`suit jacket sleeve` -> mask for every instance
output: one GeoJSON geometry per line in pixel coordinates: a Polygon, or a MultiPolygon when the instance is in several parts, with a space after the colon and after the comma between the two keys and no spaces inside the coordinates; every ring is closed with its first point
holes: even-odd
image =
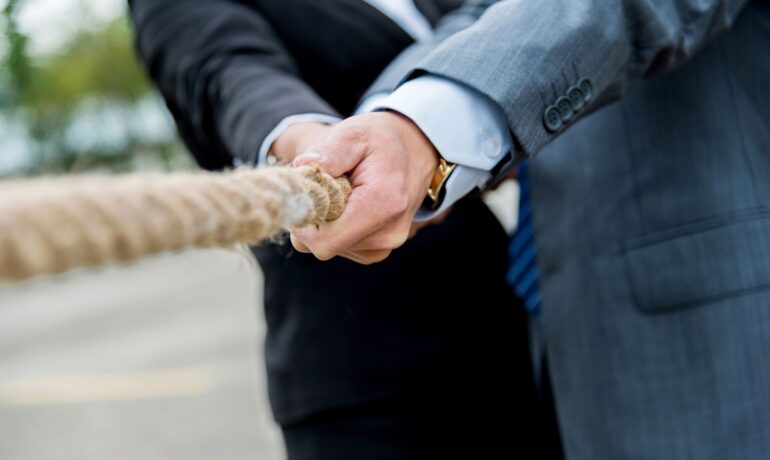
{"type": "Polygon", "coordinates": [[[463,6],[444,15],[435,27],[433,37],[429,40],[416,42],[407,48],[387,66],[361,99],[362,103],[377,95],[392,92],[414,69],[417,64],[432,52],[442,41],[474,24],[488,7],[498,0],[470,0],[465,2],[463,6]]]}
{"type": "MultiPolygon", "coordinates": [[[[405,74],[404,65],[390,74],[390,82],[396,80],[395,75],[416,77],[423,73],[438,75],[471,87],[490,97],[503,109],[522,156],[531,157],[561,132],[547,129],[544,122],[544,110],[582,78],[592,83],[593,94],[588,111],[584,109],[570,120],[569,125],[586,114],[623,96],[638,80],[670,71],[688,60],[713,37],[730,26],[750,0],[543,0],[537,1],[501,0],[488,7],[473,24],[446,38],[441,35],[428,52],[424,52],[405,74]]],[[[467,21],[467,17],[455,16],[451,21],[467,21]]]]}
{"type": "Polygon", "coordinates": [[[233,0],[130,0],[132,17],[137,33],[137,46],[141,57],[164,97],[177,123],[182,138],[203,167],[214,169],[230,166],[236,157],[246,162],[255,162],[262,141],[279,122],[289,116],[302,113],[314,113],[335,116],[339,115],[303,81],[292,58],[270,25],[258,11],[233,0]]]}

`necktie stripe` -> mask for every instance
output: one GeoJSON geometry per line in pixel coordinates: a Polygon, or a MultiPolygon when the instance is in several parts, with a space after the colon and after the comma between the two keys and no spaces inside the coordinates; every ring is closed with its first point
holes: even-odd
{"type": "Polygon", "coordinates": [[[517,293],[522,297],[526,297],[531,294],[533,289],[536,285],[536,282],[539,274],[537,268],[536,264],[531,264],[526,268],[528,268],[523,277],[519,281],[516,286],[517,293]]]}
{"type": "Polygon", "coordinates": [[[518,227],[509,248],[509,254],[513,263],[515,263],[515,261],[528,246],[533,246],[534,238],[533,229],[531,225],[527,225],[527,221],[523,221],[518,227]]]}
{"type": "Polygon", "coordinates": [[[531,296],[524,300],[525,307],[528,312],[538,318],[540,317],[540,311],[541,295],[539,291],[535,291],[531,296]]]}
{"type": "Polygon", "coordinates": [[[535,259],[535,253],[533,245],[528,245],[523,250],[513,261],[508,273],[508,278],[514,287],[521,281],[523,275],[530,271],[535,259]]]}
{"type": "Polygon", "coordinates": [[[518,224],[520,225],[527,222],[532,216],[532,210],[531,201],[527,199],[527,201],[523,201],[525,197],[521,197],[520,200],[522,200],[520,204],[518,218],[518,224]]]}
{"type": "Polygon", "coordinates": [[[509,247],[510,267],[506,277],[508,284],[512,286],[516,294],[522,301],[528,312],[536,318],[540,318],[541,293],[539,289],[539,271],[536,259],[536,248],[532,216],[533,211],[530,193],[528,169],[527,164],[523,163],[519,170],[520,201],[519,206],[519,220],[517,228],[509,247]]]}

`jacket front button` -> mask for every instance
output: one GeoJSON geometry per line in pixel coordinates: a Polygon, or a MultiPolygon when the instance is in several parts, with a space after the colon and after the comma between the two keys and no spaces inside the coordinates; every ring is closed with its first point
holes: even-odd
{"type": "Polygon", "coordinates": [[[552,133],[558,131],[563,125],[562,115],[557,107],[553,106],[550,106],[545,109],[544,116],[544,124],[547,130],[552,133]]]}

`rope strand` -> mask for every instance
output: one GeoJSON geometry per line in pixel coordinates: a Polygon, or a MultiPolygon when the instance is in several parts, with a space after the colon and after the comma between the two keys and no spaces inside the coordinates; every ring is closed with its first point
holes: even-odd
{"type": "Polygon", "coordinates": [[[123,176],[17,179],[0,183],[0,281],[18,281],[39,275],[60,273],[78,267],[91,267],[110,263],[131,261],[153,254],[196,247],[225,247],[240,243],[254,245],[278,234],[288,228],[297,228],[333,220],[341,215],[352,187],[346,178],[335,179],[315,167],[275,167],[260,169],[245,168],[223,173],[138,174],[123,176]]]}

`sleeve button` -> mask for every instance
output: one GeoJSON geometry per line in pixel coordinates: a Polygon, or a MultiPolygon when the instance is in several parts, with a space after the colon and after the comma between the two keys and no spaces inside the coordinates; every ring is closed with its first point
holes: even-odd
{"type": "Polygon", "coordinates": [[[562,115],[557,107],[553,106],[550,106],[545,109],[544,116],[544,124],[547,130],[552,133],[558,131],[563,125],[562,115]]]}
{"type": "Polygon", "coordinates": [[[562,121],[566,123],[572,119],[574,115],[574,109],[572,104],[569,98],[565,97],[560,97],[555,104],[559,111],[561,115],[562,121]]]}
{"type": "Polygon", "coordinates": [[[578,112],[582,110],[586,103],[585,97],[581,89],[577,85],[569,88],[567,92],[567,96],[572,104],[574,111],[578,112]]]}
{"type": "Polygon", "coordinates": [[[577,85],[583,93],[585,102],[587,103],[592,100],[594,94],[593,89],[593,85],[589,79],[584,78],[579,81],[577,85]]]}

